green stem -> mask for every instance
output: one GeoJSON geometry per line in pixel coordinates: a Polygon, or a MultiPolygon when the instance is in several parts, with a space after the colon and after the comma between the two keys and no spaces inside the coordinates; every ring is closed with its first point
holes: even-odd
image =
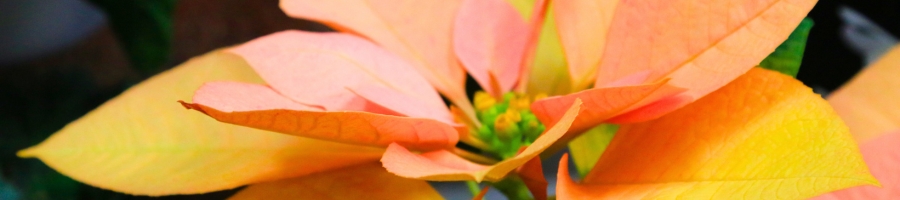
{"type": "Polygon", "coordinates": [[[529,200],[533,199],[530,191],[522,180],[516,175],[511,174],[499,182],[493,183],[491,184],[509,199],[525,200],[529,200]]]}
{"type": "Polygon", "coordinates": [[[477,196],[481,191],[481,190],[476,182],[472,181],[466,181],[466,185],[468,186],[468,190],[472,193],[473,196],[477,196]]]}

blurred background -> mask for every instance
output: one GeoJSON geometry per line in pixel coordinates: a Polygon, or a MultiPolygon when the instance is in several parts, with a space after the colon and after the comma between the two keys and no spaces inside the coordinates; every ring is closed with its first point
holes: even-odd
{"type": "MultiPolygon", "coordinates": [[[[16,151],[38,143],[60,128],[142,80],[201,54],[220,48],[242,43],[257,37],[287,29],[299,29],[317,31],[329,31],[327,27],[311,22],[289,18],[279,10],[277,0],[27,0],[2,0],[0,6],[0,108],[0,200],[15,199],[152,199],[126,195],[91,187],[74,181],[54,171],[36,159],[20,159],[15,156],[16,151]]],[[[798,78],[821,94],[834,90],[853,76],[859,69],[897,42],[890,35],[900,35],[900,0],[825,0],[819,2],[809,16],[815,23],[809,35],[806,52],[798,78]]],[[[223,199],[236,191],[231,190],[201,195],[164,197],[160,199],[223,199]]]]}

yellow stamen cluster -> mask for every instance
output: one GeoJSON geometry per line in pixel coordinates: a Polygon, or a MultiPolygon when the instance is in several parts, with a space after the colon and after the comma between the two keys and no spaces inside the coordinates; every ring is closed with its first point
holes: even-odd
{"type": "Polygon", "coordinates": [[[503,95],[502,99],[497,99],[484,92],[477,92],[474,97],[473,102],[476,108],[478,118],[482,125],[476,133],[476,136],[490,146],[489,152],[501,158],[507,158],[515,155],[520,147],[529,145],[543,132],[545,128],[530,111],[530,106],[532,102],[538,98],[543,98],[547,95],[537,95],[534,98],[523,95],[518,95],[514,93],[508,93],[503,95]]]}
{"type": "Polygon", "coordinates": [[[521,116],[519,112],[515,109],[507,109],[507,111],[499,115],[494,122],[494,130],[501,138],[508,139],[512,136],[508,133],[511,133],[520,131],[518,127],[517,123],[521,121],[521,116]]]}
{"type": "Polygon", "coordinates": [[[488,109],[493,106],[497,103],[496,99],[495,99],[485,92],[480,91],[475,93],[473,100],[476,109],[480,111],[488,109]]]}

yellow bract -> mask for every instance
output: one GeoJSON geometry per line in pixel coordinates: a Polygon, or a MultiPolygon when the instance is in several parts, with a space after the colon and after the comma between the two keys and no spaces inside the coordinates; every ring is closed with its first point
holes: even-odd
{"type": "Polygon", "coordinates": [[[203,114],[186,110],[175,101],[189,100],[195,90],[205,82],[219,80],[229,80],[247,82],[262,82],[253,70],[238,56],[225,53],[213,52],[190,61],[135,86],[69,125],[37,146],[21,151],[18,155],[24,157],[37,157],[56,170],[79,181],[98,187],[131,194],[158,196],[162,195],[202,193],[233,188],[248,184],[297,176],[367,162],[376,162],[384,149],[350,145],[304,138],[221,123],[203,114]]]}
{"type": "Polygon", "coordinates": [[[798,199],[853,186],[877,183],[868,170],[848,129],[824,100],[797,80],[777,72],[755,68],[728,85],[685,107],[654,120],[636,124],[622,125],[610,144],[593,169],[584,179],[582,185],[576,185],[569,179],[566,168],[562,166],[557,195],[561,198],[664,199],[798,199]]]}
{"type": "Polygon", "coordinates": [[[366,164],[368,165],[355,166],[307,176],[254,185],[242,190],[229,199],[235,200],[248,199],[248,200],[267,199],[355,199],[378,200],[413,199],[419,200],[444,199],[429,184],[423,181],[401,178],[389,173],[379,164],[366,164]]]}

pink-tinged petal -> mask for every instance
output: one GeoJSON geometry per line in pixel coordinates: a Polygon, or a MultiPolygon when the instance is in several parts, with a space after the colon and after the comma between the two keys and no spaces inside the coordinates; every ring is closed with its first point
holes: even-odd
{"type": "Polygon", "coordinates": [[[639,85],[646,82],[652,72],[649,70],[643,70],[645,71],[638,72],[624,77],[612,82],[605,84],[607,85],[601,86],[595,86],[596,88],[609,87],[618,87],[635,85],[639,85]]]}
{"type": "Polygon", "coordinates": [[[601,86],[641,71],[650,70],[648,82],[670,78],[669,84],[688,90],[682,94],[690,99],[697,99],[723,86],[754,67],[785,40],[816,3],[816,0],[760,0],[714,1],[702,2],[687,0],[657,0],[653,1],[627,1],[619,2],[612,19],[595,86],[601,86]]]}
{"type": "MultiPolygon", "coordinates": [[[[389,111],[393,110],[406,116],[417,117],[415,116],[425,117],[432,116],[430,118],[449,124],[454,124],[453,120],[442,116],[449,115],[449,110],[444,107],[444,109],[421,109],[429,106],[420,101],[408,101],[407,96],[396,90],[379,85],[360,85],[350,90],[364,99],[371,104],[364,107],[363,111],[371,112],[378,111],[377,107],[383,107],[385,111],[389,111]],[[441,118],[432,118],[441,116],[441,118]],[[385,109],[387,108],[394,108],[392,109],[385,109]]],[[[374,112],[375,113],[393,115],[392,112],[374,112]]]]}
{"type": "Polygon", "coordinates": [[[417,73],[411,65],[401,58],[360,37],[341,33],[318,33],[298,31],[284,31],[256,39],[230,50],[244,57],[247,61],[268,84],[281,94],[300,103],[324,107],[327,111],[350,110],[364,111],[366,103],[361,98],[381,105],[406,116],[436,119],[448,123],[452,123],[452,117],[438,94],[421,75],[417,73]],[[378,91],[364,91],[373,88],[378,91]]]}
{"type": "Polygon", "coordinates": [[[378,163],[370,163],[357,166],[343,168],[296,178],[251,185],[228,199],[235,200],[245,199],[252,200],[264,199],[268,200],[285,199],[319,199],[323,200],[344,199],[386,200],[405,199],[442,199],[441,195],[425,181],[405,179],[386,172],[378,163]]]}
{"type": "Polygon", "coordinates": [[[569,64],[568,67],[574,89],[580,89],[588,88],[596,78],[607,40],[607,35],[619,0],[561,0],[553,2],[553,6],[560,39],[565,50],[565,55],[569,64]]]}
{"type": "Polygon", "coordinates": [[[295,102],[279,94],[267,86],[255,84],[238,82],[218,81],[204,83],[194,94],[193,101],[202,104],[219,109],[224,112],[262,110],[281,109],[299,110],[322,111],[321,108],[306,105],[295,102]]]}
{"type": "MultiPolygon", "coordinates": [[[[535,63],[542,63],[546,64],[547,52],[557,50],[561,48],[558,45],[551,47],[547,45],[541,45],[541,41],[543,37],[555,37],[555,34],[548,34],[543,31],[554,32],[552,28],[544,28],[547,27],[555,27],[555,24],[545,25],[549,7],[549,0],[536,0],[533,5],[530,18],[528,22],[529,29],[527,33],[528,37],[525,46],[525,52],[522,58],[522,62],[518,80],[520,81],[515,90],[520,93],[524,93],[528,91],[529,83],[525,81],[532,80],[531,75],[538,68],[554,67],[552,66],[548,66],[534,67],[535,63]],[[546,48],[539,51],[538,46],[546,48]]],[[[521,9],[514,3],[512,5],[517,9],[521,9]]],[[[561,50],[557,53],[561,54],[561,50]]]]}
{"type": "Polygon", "coordinates": [[[280,102],[289,106],[294,106],[284,99],[270,98],[262,99],[248,94],[265,94],[273,91],[263,86],[235,83],[220,83],[206,84],[197,91],[195,99],[196,103],[182,103],[185,107],[199,111],[219,121],[244,126],[294,135],[347,143],[383,147],[395,142],[416,150],[431,150],[452,148],[459,139],[459,135],[454,128],[447,124],[429,119],[391,116],[364,112],[341,111],[337,112],[327,112],[304,110],[291,110],[292,107],[280,107],[272,102],[280,102]],[[220,99],[229,99],[224,102],[220,99]]]}
{"type": "Polygon", "coordinates": [[[869,186],[863,186],[846,189],[838,191],[817,197],[816,200],[831,199],[895,199],[900,196],[900,165],[900,148],[896,147],[900,144],[900,131],[894,131],[894,132],[878,136],[868,141],[864,142],[860,145],[860,150],[873,176],[881,182],[881,187],[869,186]]]}
{"type": "Polygon", "coordinates": [[[473,163],[459,157],[445,150],[416,154],[408,150],[405,145],[391,144],[387,149],[381,160],[387,170],[402,177],[425,180],[442,181],[450,181],[473,180],[479,182],[483,180],[492,181],[498,181],[502,179],[510,172],[516,169],[537,156],[556,142],[566,133],[581,109],[581,101],[577,100],[566,112],[557,124],[548,129],[533,143],[516,156],[491,166],[486,166],[473,163]]]}
{"type": "Polygon", "coordinates": [[[393,144],[388,146],[386,151],[382,158],[383,166],[390,172],[406,178],[442,181],[473,180],[481,180],[483,173],[491,167],[473,163],[455,155],[449,151],[443,150],[428,152],[422,154],[418,154],[411,152],[406,148],[398,144],[393,144]]]}
{"type": "Polygon", "coordinates": [[[350,32],[364,36],[390,51],[406,59],[436,88],[454,102],[465,100],[466,96],[464,87],[465,73],[451,50],[452,26],[462,0],[423,1],[417,0],[282,0],[280,7],[291,17],[308,19],[324,23],[338,30],[350,32]]]}
{"type": "Polygon", "coordinates": [[[549,152],[554,152],[564,148],[569,142],[584,132],[602,123],[634,123],[654,119],[680,107],[685,100],[683,96],[678,96],[684,89],[670,86],[664,80],[653,84],[602,88],[595,88],[568,95],[552,97],[536,101],[532,105],[531,110],[541,122],[547,125],[554,125],[561,115],[561,111],[577,99],[585,99],[584,108],[573,123],[567,134],[551,147],[549,152]]]}
{"type": "MultiPolygon", "coordinates": [[[[324,111],[321,107],[311,106],[298,103],[286,97],[279,94],[268,86],[238,82],[218,81],[220,82],[207,82],[196,91],[193,97],[194,103],[202,104],[207,106],[212,107],[224,112],[234,112],[281,109],[290,110],[324,111]]],[[[357,98],[350,102],[356,109],[368,112],[388,115],[401,116],[401,115],[378,104],[370,102],[364,99],[357,98]]]]}
{"type": "MultiPolygon", "coordinates": [[[[641,122],[655,119],[660,117],[679,108],[684,105],[694,101],[689,96],[673,95],[685,90],[682,89],[678,90],[674,89],[666,92],[673,92],[668,94],[664,92],[655,93],[656,95],[663,96],[673,94],[672,96],[668,96],[652,102],[636,109],[620,114],[605,121],[611,123],[624,124],[641,122]]],[[[645,99],[656,99],[653,97],[649,97],[645,99]]],[[[640,102],[636,105],[642,105],[640,102]]]]}
{"type": "MultiPolygon", "coordinates": [[[[663,81],[652,84],[630,86],[588,89],[584,91],[563,96],[559,96],[547,98],[534,102],[531,107],[532,111],[539,120],[546,125],[551,126],[557,123],[563,117],[563,112],[569,107],[578,99],[584,99],[584,104],[583,109],[572,124],[569,130],[570,133],[565,135],[560,141],[569,141],[575,138],[580,133],[620,115],[632,111],[641,110],[645,107],[655,105],[656,102],[672,97],[684,91],[683,89],[670,86],[663,81]]],[[[658,112],[653,112],[646,115],[636,116],[645,119],[659,116],[658,112]]],[[[561,148],[565,146],[568,142],[561,142],[553,146],[561,148]]]]}
{"type": "Polygon", "coordinates": [[[455,21],[453,38],[455,52],[468,72],[482,87],[488,93],[497,96],[512,89],[517,82],[529,36],[530,27],[509,3],[502,0],[464,0],[455,21]],[[492,87],[491,81],[491,75],[495,76],[499,84],[499,88],[492,87]]]}
{"type": "Polygon", "coordinates": [[[516,91],[531,94],[547,94],[552,96],[566,94],[570,92],[570,77],[568,73],[567,63],[559,37],[551,3],[546,0],[539,2],[535,0],[508,0],[520,13],[523,18],[533,17],[529,21],[535,30],[533,33],[535,37],[533,49],[526,50],[526,58],[520,79],[520,84],[517,85],[516,91]],[[543,18],[534,18],[539,15],[531,14],[539,11],[545,12],[543,18]]]}

